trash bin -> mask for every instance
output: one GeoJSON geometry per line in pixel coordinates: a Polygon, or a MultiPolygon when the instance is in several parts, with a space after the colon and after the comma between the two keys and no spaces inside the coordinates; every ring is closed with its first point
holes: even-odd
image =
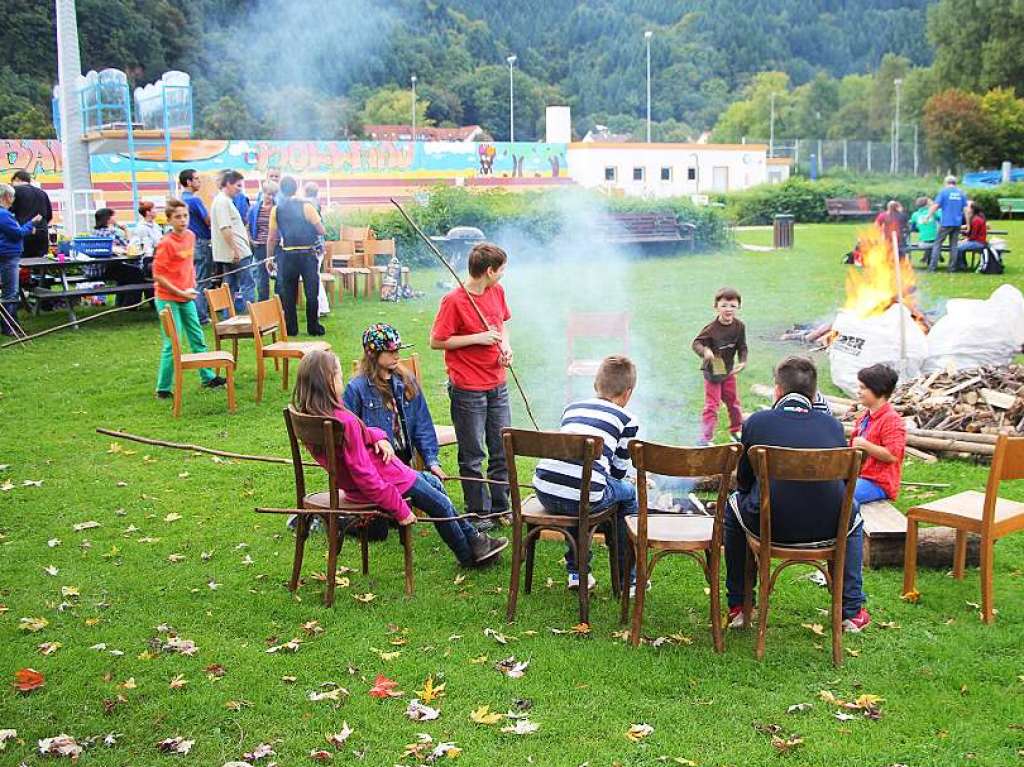
{"type": "Polygon", "coordinates": [[[793,248],[794,217],[790,214],[776,214],[773,218],[773,248],[793,248]]]}

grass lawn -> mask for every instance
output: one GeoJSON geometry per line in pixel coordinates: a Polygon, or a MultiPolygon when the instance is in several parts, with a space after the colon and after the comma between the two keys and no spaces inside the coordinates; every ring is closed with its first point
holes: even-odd
{"type": "MultiPolygon", "coordinates": [[[[827,595],[792,569],[775,593],[766,660],[755,662],[751,633],[729,632],[722,656],[712,652],[702,577],[689,560],[660,564],[644,617],[647,636],[678,636],[658,647],[631,648],[615,637],[618,610],[609,597],[606,558],[594,557],[598,579],[590,636],[551,633],[575,624],[575,599],[564,590],[560,544],[541,544],[535,593],[522,596],[516,624],[503,623],[509,565],[461,574],[433,529],[416,530],[416,597],[404,599],[397,535],[371,549],[371,576],[349,573],[333,610],[321,606],[324,537],[311,538],[304,584],[294,597],[285,590],[294,545],[281,517],[255,516],[253,506],[288,506],[294,499],[290,467],[213,460],[209,457],[124,443],[117,449],[93,431],[99,426],[249,453],[288,454],[281,412],[288,399],[271,369],[266,400],[256,405],[251,345],[242,344],[238,413],[227,416],[224,392],[199,390],[197,376],[187,378],[181,419],[153,395],[160,334],[151,313],[125,313],[0,352],[0,484],[14,484],[0,493],[0,727],[19,731],[0,756],[0,764],[42,764],[35,740],[67,732],[79,739],[118,732],[117,745],[90,747],[80,763],[100,766],[191,764],[219,767],[268,742],[281,766],[311,764],[310,750],[329,749],[334,763],[384,766],[420,763],[402,752],[421,733],[458,744],[462,765],[650,765],[1011,765],[1024,763],[1024,537],[1006,539],[996,549],[996,625],[979,623],[977,570],[956,583],[943,571],[922,571],[920,604],[900,602],[900,570],[868,571],[864,580],[875,625],[845,642],[849,655],[840,670],[831,666],[827,640],[800,624],[827,624],[827,595]],[[539,731],[520,736],[469,721],[469,712],[483,705],[502,714],[525,699],[539,731]],[[848,701],[864,693],[884,697],[881,719],[836,720],[837,708],[818,699],[822,689],[848,701]],[[446,686],[437,721],[409,721],[404,710],[428,677],[446,686]],[[46,685],[26,696],[9,684],[23,666],[45,673],[46,685]],[[403,697],[379,701],[368,694],[377,673],[398,681],[403,697]],[[192,656],[157,650],[169,627],[199,648],[192,656]],[[512,654],[531,663],[524,677],[509,680],[493,664],[512,654]],[[161,754],[154,744],[173,735],[196,741],[188,755],[161,754]],[[780,754],[763,730],[773,724],[804,742],[780,754]],[[349,690],[340,701],[308,699],[330,681],[349,690]],[[324,740],[346,722],[355,732],[337,752],[324,740]],[[633,723],[650,723],[655,731],[637,744],[624,737],[633,723]],[[302,639],[298,653],[265,651],[295,637],[302,639]],[[22,618],[46,619],[39,632],[20,630],[22,618]],[[506,647],[483,633],[487,627],[509,635],[506,647]],[[36,647],[48,641],[61,646],[45,657],[36,647]],[[813,703],[805,712],[786,713],[796,703],[813,703]],[[323,633],[301,628],[315,620],[323,633]]],[[[511,262],[507,281],[517,368],[543,426],[554,426],[564,400],[565,318],[568,309],[624,309],[632,312],[632,348],[641,370],[635,405],[647,438],[688,444],[695,438],[702,397],[700,373],[688,343],[711,314],[711,295],[723,283],[740,288],[752,356],[740,385],[747,409],[764,403],[748,393],[751,383],[768,383],[773,362],[798,347],[773,340],[790,324],[829,317],[842,298],[844,269],[839,258],[853,244],[854,226],[797,226],[795,249],[785,253],[731,252],[579,268],[511,262]]],[[[392,320],[423,356],[427,392],[435,419],[448,422],[441,356],[427,347],[441,271],[418,270],[414,281],[427,297],[396,306],[346,300],[326,321],[329,339],[344,361],[357,357],[361,330],[371,321],[392,320]]],[[[920,275],[926,307],[956,296],[984,297],[1001,282],[1023,283],[1016,253],[1003,277],[920,275]]],[[[905,479],[950,484],[949,492],[982,488],[987,468],[960,461],[928,466],[911,460],[905,479]]],[[[55,311],[26,322],[30,332],[65,320],[55,311]]],[[[766,244],[770,231],[739,232],[741,242],[766,244]]],[[[1024,224],[1011,223],[1010,243],[1024,243],[1024,224]]],[[[344,547],[342,564],[358,566],[357,547],[344,547]]],[[[930,493],[906,493],[898,504],[905,508],[930,493]]],[[[514,423],[528,425],[520,402],[514,398],[514,423]]],[[[448,450],[444,468],[455,472],[455,452],[448,450]]],[[[1024,501],[1020,482],[1004,494],[1024,501]]]]}

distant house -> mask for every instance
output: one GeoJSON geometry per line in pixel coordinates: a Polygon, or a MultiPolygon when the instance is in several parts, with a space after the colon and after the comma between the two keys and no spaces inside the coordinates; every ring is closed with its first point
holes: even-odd
{"type": "MultiPolygon", "coordinates": [[[[489,142],[494,139],[478,125],[447,128],[428,126],[416,126],[416,140],[423,141],[452,142],[489,142]]],[[[385,125],[364,125],[363,132],[368,139],[378,141],[408,141],[412,139],[412,126],[408,124],[400,125],[385,125]]]]}
{"type": "Polygon", "coordinates": [[[631,134],[620,134],[610,133],[608,126],[599,125],[595,125],[594,129],[589,131],[582,139],[582,143],[627,143],[634,140],[631,134]]]}

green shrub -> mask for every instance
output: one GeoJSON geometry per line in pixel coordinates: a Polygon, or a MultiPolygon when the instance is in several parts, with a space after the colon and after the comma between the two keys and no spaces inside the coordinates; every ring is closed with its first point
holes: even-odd
{"type": "MultiPolygon", "coordinates": [[[[503,228],[514,227],[518,234],[539,242],[548,242],[562,233],[563,227],[571,226],[571,210],[621,212],[665,212],[674,214],[680,222],[694,223],[697,245],[706,250],[726,245],[730,236],[725,218],[720,209],[694,206],[688,198],[653,200],[630,198],[610,199],[603,195],[575,188],[550,191],[517,193],[499,189],[478,192],[451,186],[439,186],[430,190],[426,204],[409,203],[403,206],[427,236],[446,234],[453,226],[470,226],[480,228],[488,237],[498,237],[503,228]]],[[[379,238],[394,238],[404,261],[417,264],[431,262],[432,256],[397,210],[341,213],[334,208],[325,213],[325,226],[329,238],[336,239],[343,219],[346,225],[370,225],[379,238]]]]}
{"type": "Polygon", "coordinates": [[[1002,216],[998,202],[998,198],[1024,198],[1024,183],[1019,182],[991,187],[966,189],[968,196],[979,203],[988,218],[996,218],[1002,216]]]}

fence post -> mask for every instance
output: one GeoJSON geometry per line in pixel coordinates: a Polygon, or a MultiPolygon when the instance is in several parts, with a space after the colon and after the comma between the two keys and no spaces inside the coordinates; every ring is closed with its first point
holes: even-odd
{"type": "Polygon", "coordinates": [[[872,161],[871,154],[872,144],[871,140],[867,140],[867,172],[871,172],[872,168],[872,161]]]}
{"type": "Polygon", "coordinates": [[[799,139],[795,139],[794,148],[794,166],[799,166],[799,139]]]}
{"type": "Polygon", "coordinates": [[[825,169],[824,158],[822,150],[822,140],[818,138],[817,143],[817,150],[818,166],[819,172],[823,174],[825,169]]]}
{"type": "Polygon", "coordinates": [[[843,165],[844,171],[848,169],[848,140],[843,138],[843,165]]]}
{"type": "Polygon", "coordinates": [[[919,161],[918,154],[918,125],[914,124],[913,158],[913,169],[914,175],[918,175],[918,165],[919,161]]]}

